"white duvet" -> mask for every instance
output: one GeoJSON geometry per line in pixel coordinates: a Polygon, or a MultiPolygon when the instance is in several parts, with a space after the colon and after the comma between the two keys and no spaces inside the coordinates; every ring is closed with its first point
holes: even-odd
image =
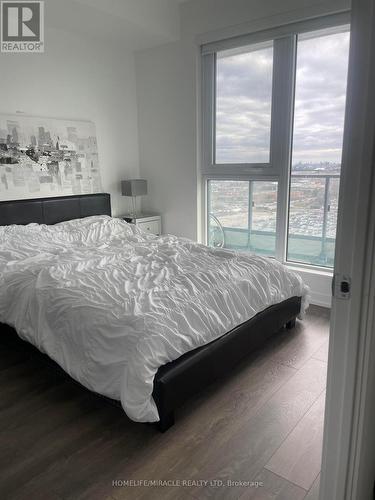
{"type": "Polygon", "coordinates": [[[15,327],[19,335],[45,352],[76,380],[91,390],[122,402],[123,409],[131,419],[144,422],[159,421],[157,408],[152,398],[153,380],[159,367],[193,349],[214,340],[269,306],[293,296],[302,296],[302,314],[307,306],[307,288],[298,276],[276,261],[250,254],[211,248],[169,235],[157,237],[146,233],[120,219],[98,216],[63,223],[53,226],[37,225],[0,227],[0,321],[15,327]]]}

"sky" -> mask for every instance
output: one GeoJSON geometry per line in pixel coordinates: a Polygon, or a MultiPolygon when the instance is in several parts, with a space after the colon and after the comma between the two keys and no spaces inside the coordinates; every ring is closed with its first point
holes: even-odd
{"type": "MultiPolygon", "coordinates": [[[[298,41],[295,101],[293,151],[292,163],[326,161],[340,163],[341,155],[346,87],[349,40],[349,33],[339,33],[314,38],[302,39],[298,41]]],[[[273,47],[268,47],[254,51],[235,55],[219,54],[217,62],[216,145],[216,163],[269,162],[271,107],[273,47]]]]}

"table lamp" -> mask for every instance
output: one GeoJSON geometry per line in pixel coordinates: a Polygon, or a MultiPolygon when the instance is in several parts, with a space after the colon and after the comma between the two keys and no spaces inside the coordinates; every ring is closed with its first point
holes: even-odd
{"type": "Polygon", "coordinates": [[[127,196],[132,197],[132,212],[133,210],[132,216],[136,217],[136,213],[137,209],[136,204],[136,197],[138,196],[147,195],[147,180],[141,179],[132,179],[130,180],[125,180],[121,181],[121,186],[122,196],[127,196]]]}

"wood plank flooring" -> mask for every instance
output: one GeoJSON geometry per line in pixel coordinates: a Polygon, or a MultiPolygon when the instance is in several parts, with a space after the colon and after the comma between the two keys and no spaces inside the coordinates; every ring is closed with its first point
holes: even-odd
{"type": "Polygon", "coordinates": [[[291,331],[282,331],[263,348],[238,366],[230,376],[203,390],[176,413],[176,425],[162,435],[152,425],[132,423],[120,409],[78,386],[45,357],[19,340],[3,336],[0,341],[0,499],[56,500],[188,499],[317,500],[318,496],[328,346],[329,310],[312,306],[306,318],[291,331]],[[163,485],[153,486],[144,481],[164,481],[163,485]],[[123,481],[133,480],[135,485],[121,486],[123,481]]]}
{"type": "Polygon", "coordinates": [[[321,443],[323,435],[323,422],[321,417],[324,413],[325,397],[325,393],[322,393],[309,410],[294,428],[268,462],[265,467],[269,470],[301,486],[307,490],[311,488],[320,471],[321,463],[321,448],[315,445],[321,443]]]}

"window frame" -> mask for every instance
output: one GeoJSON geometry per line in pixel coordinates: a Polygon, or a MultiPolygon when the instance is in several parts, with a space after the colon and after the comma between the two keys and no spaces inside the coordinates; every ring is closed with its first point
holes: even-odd
{"type": "Polygon", "coordinates": [[[202,117],[200,185],[201,217],[201,229],[200,240],[208,244],[208,180],[217,180],[276,181],[278,185],[276,224],[276,239],[275,258],[285,264],[295,268],[309,269],[319,272],[332,273],[332,268],[287,260],[291,163],[293,130],[297,41],[298,35],[308,32],[329,29],[341,29],[345,26],[350,26],[350,12],[345,12],[287,25],[263,31],[206,44],[201,46],[201,72],[202,80],[201,105],[202,117]],[[273,41],[273,61],[270,150],[270,163],[224,163],[214,164],[215,150],[216,67],[216,52],[269,41],[273,41]]]}

